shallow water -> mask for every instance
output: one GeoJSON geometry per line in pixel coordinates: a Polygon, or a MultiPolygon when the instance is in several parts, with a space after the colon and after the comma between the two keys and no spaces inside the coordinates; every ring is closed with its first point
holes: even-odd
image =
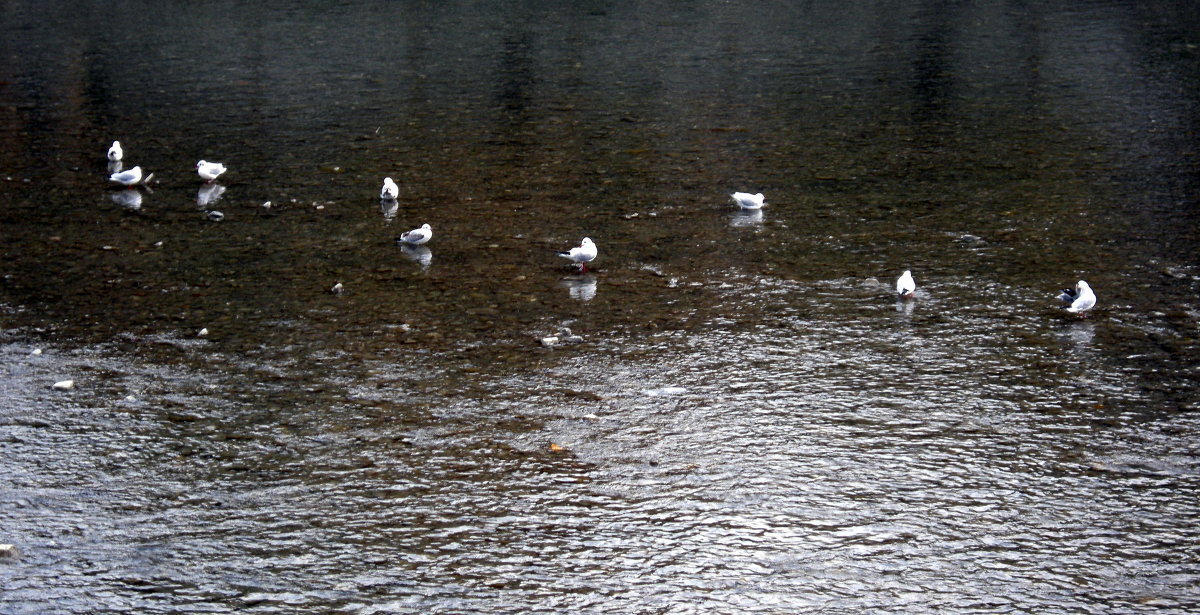
{"type": "Polygon", "coordinates": [[[0,133],[3,333],[0,337],[0,542],[18,550],[0,561],[0,612],[521,613],[553,609],[619,613],[1195,612],[1200,509],[1197,219],[1200,13],[1184,3],[1085,2],[1063,7],[811,3],[745,7],[720,2],[487,6],[454,3],[234,4],[12,6],[0,8],[0,133]],[[103,155],[113,138],[154,177],[147,190],[112,189],[103,155]],[[1100,304],[1088,319],[1066,317],[1053,297],[1081,277],[1096,289],[1100,304]],[[601,248],[593,272],[575,273],[555,254],[589,235],[601,248]],[[436,234],[424,250],[403,250],[394,238],[427,221],[436,234]],[[918,280],[918,299],[897,304],[891,283],[907,267],[918,280]],[[768,205],[758,214],[738,212],[728,193],[764,191],[768,205]],[[216,185],[204,185],[191,169],[202,157],[231,167],[216,185]],[[539,341],[566,325],[585,342],[547,347],[539,341]],[[401,186],[395,208],[377,200],[384,175],[401,186]]]}

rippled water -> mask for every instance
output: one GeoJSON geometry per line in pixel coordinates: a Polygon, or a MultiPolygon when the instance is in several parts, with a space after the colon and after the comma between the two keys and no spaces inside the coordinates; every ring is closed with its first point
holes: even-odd
{"type": "Polygon", "coordinates": [[[0,545],[0,611],[7,613],[522,613],[553,610],[616,613],[1182,613],[1200,610],[1200,462],[1197,229],[1200,14],[1187,3],[1110,1],[1059,6],[862,3],[515,3],[194,4],[8,4],[0,9],[0,232],[4,237],[0,284],[0,545]],[[113,138],[155,178],[147,190],[110,189],[103,154],[113,138]],[[1088,319],[1069,318],[1055,303],[1057,290],[1084,278],[1096,289],[1100,304],[1088,319]],[[593,273],[575,273],[555,253],[588,235],[601,247],[593,273]],[[394,237],[427,221],[436,234],[425,250],[401,249],[394,237]],[[739,212],[727,196],[733,190],[764,191],[769,205],[757,214],[739,212]],[[896,303],[891,284],[906,267],[919,283],[916,302],[896,303]],[[216,185],[204,185],[191,169],[202,157],[231,167],[216,185]],[[548,347],[539,341],[566,325],[585,341],[548,347]],[[377,200],[384,175],[401,185],[397,207],[377,200]]]}

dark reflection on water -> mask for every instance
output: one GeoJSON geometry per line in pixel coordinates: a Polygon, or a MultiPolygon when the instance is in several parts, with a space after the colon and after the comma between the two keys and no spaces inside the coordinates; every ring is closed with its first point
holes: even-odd
{"type": "Polygon", "coordinates": [[[1111,1],[1058,7],[958,4],[522,3],[493,7],[447,3],[152,4],[20,3],[0,7],[0,168],[4,380],[0,386],[0,541],[19,553],[0,556],[0,611],[57,612],[512,613],[559,609],[588,612],[1189,612],[1197,609],[1197,345],[1200,14],[1187,3],[1111,1]],[[155,179],[139,190],[112,189],[104,153],[114,138],[155,179]],[[1054,303],[1057,290],[1083,277],[1100,295],[1091,318],[1069,319],[1054,303]],[[575,273],[556,254],[588,235],[600,246],[594,272],[575,273]],[[917,300],[896,303],[892,281],[906,268],[918,279],[917,300]],[[227,163],[219,184],[203,184],[193,169],[200,158],[227,163]],[[401,246],[396,237],[427,222],[436,234],[424,247],[401,246]],[[730,192],[765,192],[763,211],[739,212],[730,192]],[[398,203],[379,202],[383,176],[399,183],[398,203]],[[567,325],[585,341],[542,343],[567,325]]]}

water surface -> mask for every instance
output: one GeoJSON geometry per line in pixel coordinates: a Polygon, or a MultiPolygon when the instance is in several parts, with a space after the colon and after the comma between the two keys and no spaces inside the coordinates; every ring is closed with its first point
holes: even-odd
{"type": "Polygon", "coordinates": [[[522,613],[555,609],[617,613],[1182,613],[1197,610],[1198,426],[1197,119],[1200,115],[1200,15],[1188,3],[1107,1],[1038,8],[1018,3],[606,3],[427,3],[123,5],[9,5],[0,10],[0,123],[1,360],[0,407],[0,540],[20,553],[0,561],[0,604],[5,612],[128,613],[522,613]],[[104,154],[113,138],[155,178],[146,190],[110,188],[104,154]],[[1053,297],[1080,278],[1096,288],[1100,304],[1088,319],[1067,318],[1053,297]],[[590,235],[601,248],[593,273],[578,274],[554,254],[590,235]],[[426,222],[435,229],[427,250],[402,250],[395,236],[426,222]],[[897,304],[891,283],[908,268],[919,284],[917,301],[897,304]],[[231,167],[215,186],[202,184],[192,167],[202,157],[231,167]],[[769,205],[757,214],[737,211],[732,191],[765,192],[769,205]],[[548,348],[539,341],[566,325],[586,341],[548,348]],[[377,200],[384,175],[401,186],[395,207],[377,200]]]}

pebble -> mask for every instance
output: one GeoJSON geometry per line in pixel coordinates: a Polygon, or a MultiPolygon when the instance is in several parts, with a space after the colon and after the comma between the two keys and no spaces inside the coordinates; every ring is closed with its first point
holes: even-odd
{"type": "Polygon", "coordinates": [[[207,216],[209,220],[214,221],[222,221],[225,216],[222,212],[214,210],[208,212],[207,216]]]}
{"type": "Polygon", "coordinates": [[[37,356],[43,354],[43,350],[39,348],[35,349],[30,353],[34,356],[37,356]]]}
{"type": "Polygon", "coordinates": [[[338,282],[330,289],[330,292],[334,294],[340,294],[344,292],[344,287],[342,283],[338,282]]]}
{"type": "Polygon", "coordinates": [[[197,332],[197,336],[199,337],[203,337],[208,335],[209,334],[209,330],[207,328],[203,328],[197,332]]]}
{"type": "Polygon", "coordinates": [[[0,559],[5,559],[16,558],[19,556],[19,552],[15,546],[11,544],[0,544],[0,559]]]}
{"type": "Polygon", "coordinates": [[[65,380],[54,383],[51,387],[56,390],[65,391],[74,389],[74,380],[65,380]]]}

